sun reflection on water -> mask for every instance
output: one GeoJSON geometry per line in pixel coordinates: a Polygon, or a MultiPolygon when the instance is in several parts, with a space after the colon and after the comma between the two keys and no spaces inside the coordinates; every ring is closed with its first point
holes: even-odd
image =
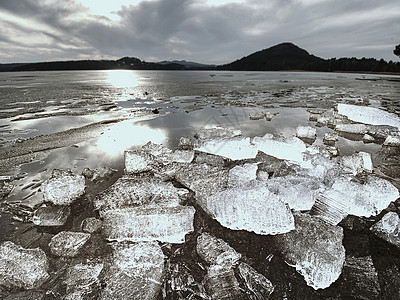
{"type": "Polygon", "coordinates": [[[127,120],[119,123],[113,126],[102,135],[94,146],[97,151],[105,153],[106,155],[115,157],[123,155],[124,151],[135,146],[141,146],[149,141],[160,144],[166,141],[167,137],[165,131],[160,129],[156,129],[141,125],[139,125],[131,120],[127,120]]]}
{"type": "Polygon", "coordinates": [[[135,71],[129,70],[108,70],[103,72],[107,73],[106,74],[106,82],[116,88],[134,88],[137,86],[139,82],[139,78],[135,71]]]}

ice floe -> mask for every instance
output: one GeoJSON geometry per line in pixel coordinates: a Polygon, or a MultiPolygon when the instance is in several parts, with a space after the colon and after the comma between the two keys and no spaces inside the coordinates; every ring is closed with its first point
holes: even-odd
{"type": "Polygon", "coordinates": [[[254,159],[256,156],[258,151],[256,147],[250,143],[250,138],[236,137],[237,138],[232,138],[214,139],[203,141],[199,146],[195,147],[195,150],[208,153],[222,156],[233,160],[254,159]]]}
{"type": "Polygon", "coordinates": [[[372,232],[379,237],[396,246],[400,249],[400,219],[397,213],[393,212],[389,212],[384,215],[382,219],[370,228],[372,232]]]}

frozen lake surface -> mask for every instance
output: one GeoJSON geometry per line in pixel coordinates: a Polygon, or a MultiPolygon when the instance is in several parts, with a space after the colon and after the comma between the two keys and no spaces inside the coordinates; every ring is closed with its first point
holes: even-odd
{"type": "Polygon", "coordinates": [[[301,72],[147,71],[112,70],[108,71],[30,72],[0,73],[0,209],[0,250],[4,257],[0,262],[0,297],[16,297],[23,293],[42,299],[81,299],[125,299],[131,297],[162,299],[272,299],[324,298],[341,299],[347,297],[391,299],[400,293],[400,256],[397,218],[399,213],[400,161],[400,76],[301,72]],[[23,269],[18,271],[18,261],[6,260],[19,255],[27,259],[29,268],[39,273],[33,282],[23,269]],[[2,267],[15,268],[12,279],[1,273],[2,267]],[[123,287],[132,282],[132,289],[123,287]]]}

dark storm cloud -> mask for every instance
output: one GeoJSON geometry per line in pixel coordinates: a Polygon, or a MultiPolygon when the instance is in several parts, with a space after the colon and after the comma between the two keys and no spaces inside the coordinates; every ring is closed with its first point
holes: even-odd
{"type": "Polygon", "coordinates": [[[147,60],[170,59],[183,59],[214,63],[225,63],[281,42],[290,41],[304,48],[313,54],[327,58],[344,56],[371,57],[390,59],[397,59],[392,54],[393,46],[400,42],[398,34],[400,30],[400,4],[398,0],[377,1],[367,0],[341,1],[333,0],[250,0],[222,5],[210,5],[204,0],[163,0],[143,1],[136,5],[123,6],[117,12],[118,20],[111,20],[105,16],[88,15],[88,9],[74,1],[49,1],[20,0],[16,1],[0,1],[0,13],[11,18],[1,21],[0,25],[5,29],[0,32],[0,55],[8,61],[22,61],[21,57],[38,60],[79,58],[92,56],[97,58],[131,56],[147,60]],[[26,19],[28,23],[21,23],[22,18],[26,19]]]}

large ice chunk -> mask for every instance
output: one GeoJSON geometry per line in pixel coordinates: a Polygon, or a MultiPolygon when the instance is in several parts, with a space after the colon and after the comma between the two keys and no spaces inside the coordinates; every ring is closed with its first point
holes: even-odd
{"type": "Polygon", "coordinates": [[[243,262],[241,262],[238,267],[240,277],[244,279],[247,289],[253,293],[255,297],[254,299],[268,299],[274,290],[274,287],[270,281],[262,275],[249,265],[243,262]]]}
{"type": "Polygon", "coordinates": [[[104,266],[103,264],[77,264],[68,268],[65,275],[64,284],[66,284],[66,290],[67,294],[66,299],[84,299],[91,294],[95,294],[99,291],[100,287],[100,283],[99,276],[104,266]]]}
{"type": "Polygon", "coordinates": [[[245,185],[247,185],[258,178],[257,177],[258,164],[254,163],[246,163],[248,164],[240,165],[236,166],[229,170],[228,181],[228,185],[231,187],[237,187],[245,185]]]}
{"type": "Polygon", "coordinates": [[[203,139],[224,138],[230,138],[234,137],[239,136],[241,135],[241,131],[236,129],[227,128],[216,126],[211,126],[200,129],[196,132],[195,137],[199,139],[203,139]]]}
{"type": "Polygon", "coordinates": [[[277,236],[277,240],[287,263],[295,268],[304,278],[307,284],[315,289],[323,289],[329,287],[340,276],[345,259],[345,249],[342,244],[343,236],[343,228],[336,226],[332,226],[317,218],[306,214],[295,213],[296,230],[277,236]]]}
{"type": "Polygon", "coordinates": [[[38,248],[34,249],[26,249],[7,240],[0,245],[0,285],[4,285],[8,287],[15,287],[27,289],[34,289],[39,287],[49,278],[48,269],[48,263],[46,255],[43,250],[38,248]]]}
{"type": "Polygon", "coordinates": [[[153,170],[155,162],[155,158],[153,155],[146,152],[140,151],[125,151],[124,157],[125,161],[125,173],[128,174],[135,174],[139,173],[146,172],[153,170]]]}
{"type": "Polygon", "coordinates": [[[77,255],[80,250],[86,243],[90,239],[90,234],[81,232],[69,232],[63,231],[52,237],[52,238],[49,244],[50,249],[53,254],[58,256],[73,257],[77,255]]]}
{"type": "Polygon", "coordinates": [[[222,156],[233,160],[252,159],[256,157],[258,151],[256,147],[250,143],[250,138],[235,137],[237,138],[223,138],[219,139],[207,140],[201,143],[195,150],[208,153],[222,156]]]}
{"type": "Polygon", "coordinates": [[[327,190],[319,196],[313,208],[314,211],[328,222],[332,224],[336,224],[348,214],[368,217],[377,215],[390,204],[390,202],[395,201],[399,196],[399,190],[388,181],[374,176],[368,176],[364,184],[358,183],[345,178],[340,178],[334,182],[331,188],[327,190]]]}
{"type": "Polygon", "coordinates": [[[141,206],[143,207],[126,208],[110,210],[104,212],[103,232],[109,240],[128,241],[152,241],[157,240],[162,242],[177,243],[181,243],[185,241],[185,235],[193,231],[193,221],[195,210],[192,206],[160,207],[162,206],[141,206]]]}
{"type": "Polygon", "coordinates": [[[85,180],[84,176],[80,175],[75,175],[69,171],[53,170],[52,177],[44,182],[41,187],[44,197],[45,201],[50,202],[56,205],[69,205],[80,196],[84,193],[85,189],[85,180]]]}
{"type": "Polygon", "coordinates": [[[106,271],[104,280],[107,284],[101,293],[99,299],[102,300],[150,299],[157,299],[162,284],[164,268],[164,256],[160,246],[155,242],[142,242],[140,243],[131,244],[117,243],[112,245],[113,250],[111,264],[106,271]]]}
{"type": "Polygon", "coordinates": [[[387,125],[399,128],[400,130],[400,120],[398,116],[392,113],[387,112],[376,108],[370,107],[352,105],[339,103],[338,106],[338,113],[346,116],[351,120],[357,122],[374,125],[387,125]]]}
{"type": "Polygon", "coordinates": [[[381,220],[371,227],[371,230],[379,237],[396,246],[400,249],[400,219],[397,213],[393,212],[389,212],[385,214],[381,220]]]}
{"type": "Polygon", "coordinates": [[[313,144],[316,139],[316,129],[310,126],[298,126],[296,130],[296,136],[305,142],[309,144],[313,144]]]}
{"type": "Polygon", "coordinates": [[[269,155],[282,159],[289,160],[297,162],[303,162],[303,154],[306,150],[305,144],[299,138],[295,137],[288,139],[284,140],[280,140],[274,139],[273,135],[267,134],[263,137],[255,137],[252,141],[256,148],[261,151],[269,155]]]}
{"type": "Polygon", "coordinates": [[[175,188],[171,182],[166,182],[154,177],[122,177],[106,190],[95,197],[94,204],[95,208],[102,213],[107,210],[149,204],[161,204],[165,206],[175,206],[180,204],[182,196],[183,198],[187,191],[188,190],[175,188]]]}
{"type": "Polygon", "coordinates": [[[256,233],[265,235],[270,234],[277,234],[287,232],[294,229],[294,219],[288,206],[274,194],[270,192],[267,188],[260,184],[251,186],[246,189],[242,188],[233,188],[225,190],[207,198],[203,206],[206,211],[222,225],[233,230],[243,230],[252,231],[256,233]]]}
{"type": "Polygon", "coordinates": [[[42,226],[61,226],[65,224],[70,214],[71,210],[69,206],[49,206],[45,207],[41,207],[37,209],[34,213],[32,221],[35,225],[42,226]]]}

